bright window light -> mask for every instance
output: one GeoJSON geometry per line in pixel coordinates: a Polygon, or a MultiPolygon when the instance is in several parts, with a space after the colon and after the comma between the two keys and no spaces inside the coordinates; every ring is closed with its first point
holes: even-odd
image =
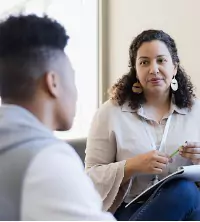
{"type": "Polygon", "coordinates": [[[0,8],[1,18],[9,15],[10,14],[16,14],[20,12],[26,14],[34,13],[40,15],[44,14],[44,13],[57,20],[64,25],[70,38],[68,45],[66,48],[66,52],[71,60],[76,73],[76,84],[78,91],[77,113],[74,122],[74,124],[71,130],[67,132],[55,132],[55,135],[62,139],[77,138],[86,137],[89,129],[92,118],[97,108],[98,104],[98,43],[97,45],[98,37],[98,0],[33,0],[25,1],[17,0],[6,6],[5,10],[2,9],[3,5],[0,8]]]}

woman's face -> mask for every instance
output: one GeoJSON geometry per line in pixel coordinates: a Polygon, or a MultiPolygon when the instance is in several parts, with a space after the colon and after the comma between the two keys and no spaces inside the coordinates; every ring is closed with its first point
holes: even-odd
{"type": "Polygon", "coordinates": [[[169,91],[171,82],[174,75],[175,76],[177,72],[177,66],[173,64],[172,58],[168,49],[166,45],[162,42],[158,40],[153,40],[155,41],[147,42],[143,43],[138,50],[136,60],[136,69],[137,77],[143,88],[144,92],[148,93],[161,93],[169,91]]]}

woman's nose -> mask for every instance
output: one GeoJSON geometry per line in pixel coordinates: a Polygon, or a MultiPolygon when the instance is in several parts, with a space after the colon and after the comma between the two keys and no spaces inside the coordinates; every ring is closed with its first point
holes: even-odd
{"type": "Polygon", "coordinates": [[[150,66],[150,68],[149,73],[155,75],[157,75],[159,72],[158,64],[156,62],[152,62],[150,66]]]}

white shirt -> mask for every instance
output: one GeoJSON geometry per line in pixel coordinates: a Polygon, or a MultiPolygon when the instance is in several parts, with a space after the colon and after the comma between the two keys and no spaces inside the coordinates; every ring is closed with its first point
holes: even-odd
{"type": "MultiPolygon", "coordinates": [[[[148,125],[156,144],[160,144],[166,122],[167,116],[163,118],[160,124],[156,124],[154,120],[149,119],[145,114],[143,108],[132,110],[126,102],[123,106],[114,105],[110,100],[101,106],[94,116],[87,141],[86,156],[85,163],[87,172],[93,181],[103,200],[105,210],[111,210],[113,213],[118,208],[122,201],[128,202],[147,188],[151,182],[154,175],[139,175],[134,174],[130,181],[123,185],[122,184],[124,173],[124,167],[127,159],[148,152],[152,150],[151,141],[146,132],[142,118],[148,123],[148,125]]],[[[162,151],[170,155],[187,141],[192,142],[200,142],[200,101],[196,99],[191,110],[178,108],[176,105],[172,105],[170,113],[172,113],[172,117],[166,141],[166,145],[162,151]]],[[[193,163],[177,154],[173,159],[173,163],[169,163],[168,170],[158,177],[163,177],[177,169],[177,167],[185,165],[190,165],[193,163]]]]}
{"type": "Polygon", "coordinates": [[[72,220],[115,220],[113,216],[109,213],[102,211],[102,202],[100,197],[96,191],[90,179],[85,175],[82,163],[73,149],[68,145],[64,145],[60,147],[51,147],[44,149],[35,157],[27,171],[23,184],[21,208],[21,220],[38,220],[42,221],[49,220],[63,221],[72,220]]]}

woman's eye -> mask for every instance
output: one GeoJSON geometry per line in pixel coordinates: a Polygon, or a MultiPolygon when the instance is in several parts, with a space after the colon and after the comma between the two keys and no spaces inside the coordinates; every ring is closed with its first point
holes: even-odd
{"type": "Polygon", "coordinates": [[[166,59],[160,58],[156,61],[158,61],[158,63],[162,63],[166,62],[166,59]]]}
{"type": "Polygon", "coordinates": [[[141,60],[140,65],[147,65],[148,63],[148,61],[142,61],[141,60]]]}

